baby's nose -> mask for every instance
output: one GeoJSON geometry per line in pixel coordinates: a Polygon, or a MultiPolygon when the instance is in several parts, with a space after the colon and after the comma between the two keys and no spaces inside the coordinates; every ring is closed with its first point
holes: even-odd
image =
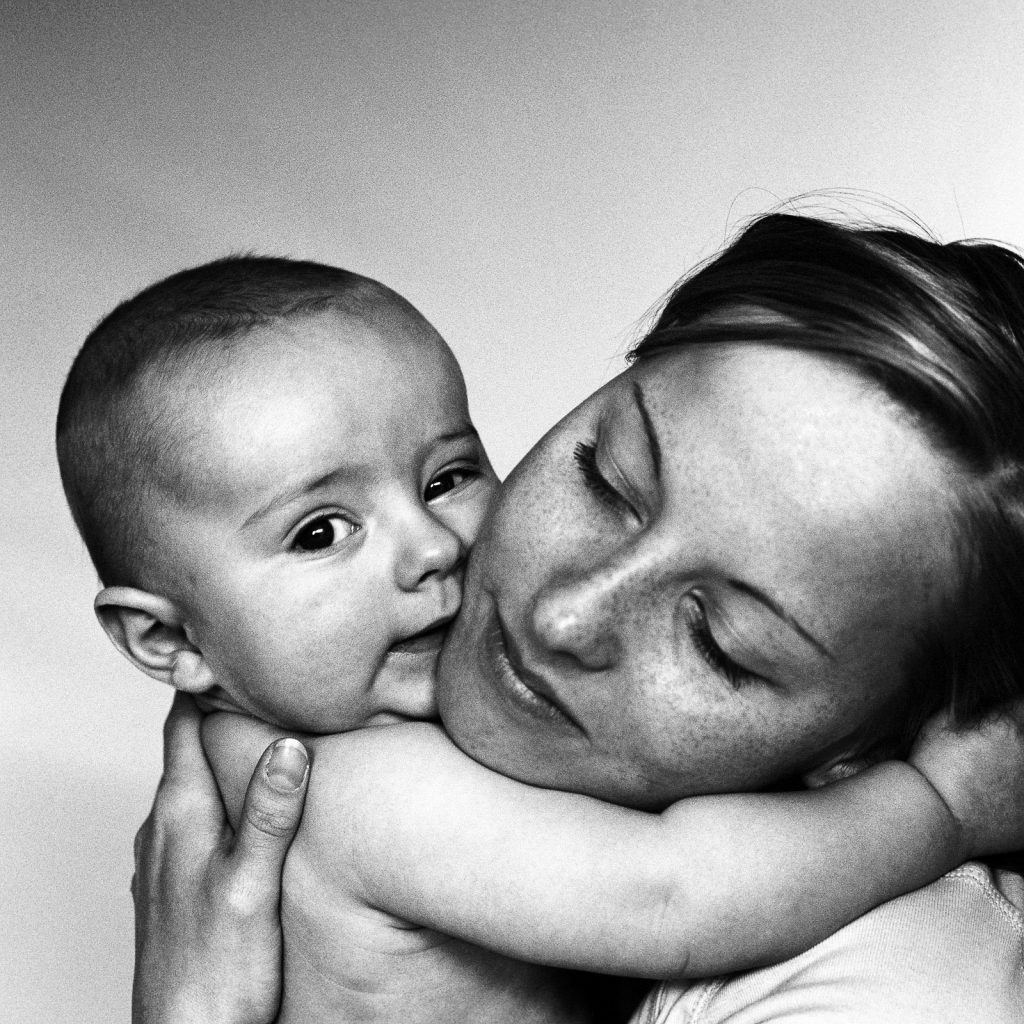
{"type": "Polygon", "coordinates": [[[421,586],[432,577],[447,577],[465,558],[466,551],[460,538],[442,522],[425,510],[420,514],[411,517],[404,523],[402,543],[398,547],[396,562],[396,579],[400,589],[412,591],[421,586]]]}

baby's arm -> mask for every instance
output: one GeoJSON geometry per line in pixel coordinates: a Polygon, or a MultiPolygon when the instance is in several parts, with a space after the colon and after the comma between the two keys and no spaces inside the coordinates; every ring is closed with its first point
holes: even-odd
{"type": "MultiPolygon", "coordinates": [[[[315,898],[330,902],[332,890],[350,897],[355,889],[368,905],[515,958],[600,972],[667,978],[700,976],[742,969],[792,956],[880,903],[934,879],[964,858],[961,828],[930,784],[910,765],[891,761],[823,790],[785,794],[712,796],[681,801],[660,815],[633,811],[577,795],[536,789],[494,774],[464,756],[437,727],[411,724],[318,739],[306,813],[293,855],[306,858],[322,888],[315,898]]],[[[215,716],[208,729],[207,746],[229,803],[234,802],[256,756],[274,734],[236,716],[215,716]]]]}

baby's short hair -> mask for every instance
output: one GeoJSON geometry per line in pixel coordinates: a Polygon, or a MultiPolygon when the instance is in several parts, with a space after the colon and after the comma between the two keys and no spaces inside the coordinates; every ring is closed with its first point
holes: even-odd
{"type": "Polygon", "coordinates": [[[58,461],[65,493],[76,523],[103,584],[144,586],[145,565],[151,563],[154,546],[146,521],[146,497],[159,488],[181,483],[188,457],[157,400],[192,370],[192,383],[201,378],[194,372],[256,328],[332,310],[355,316],[372,306],[403,301],[379,283],[336,267],[284,258],[243,255],[224,258],[168,276],[115,308],[88,336],[71,368],[60,399],[56,432],[58,461]]]}

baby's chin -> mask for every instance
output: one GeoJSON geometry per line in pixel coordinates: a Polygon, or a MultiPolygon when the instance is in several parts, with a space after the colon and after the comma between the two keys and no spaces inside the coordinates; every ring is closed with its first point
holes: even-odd
{"type": "MultiPolygon", "coordinates": [[[[194,694],[193,698],[198,708],[205,714],[216,712],[224,712],[243,715],[266,721],[261,715],[243,706],[236,701],[225,691],[218,687],[214,687],[210,690],[200,693],[194,694]]],[[[276,725],[275,721],[267,724],[276,725]]]]}
{"type": "MultiPolygon", "coordinates": [[[[438,721],[438,714],[435,696],[435,670],[431,671],[415,679],[405,679],[395,700],[390,702],[385,695],[378,706],[368,710],[365,706],[353,707],[346,694],[339,694],[335,708],[311,715],[293,716],[291,724],[284,720],[273,723],[283,728],[296,728],[305,733],[316,735],[333,735],[360,730],[420,721],[438,721]]],[[[392,679],[388,678],[389,690],[394,691],[392,679]]],[[[374,690],[382,680],[378,678],[374,684],[374,690]]]]}
{"type": "Polygon", "coordinates": [[[246,715],[286,732],[313,735],[330,735],[407,722],[438,720],[436,693],[442,636],[421,635],[389,648],[376,665],[366,661],[359,665],[337,665],[334,672],[322,665],[315,679],[294,675],[280,685],[265,678],[250,688],[216,686],[196,698],[202,710],[228,712],[246,715]]]}
{"type": "Polygon", "coordinates": [[[435,710],[435,715],[424,717],[410,717],[388,712],[382,712],[373,716],[364,723],[360,728],[372,728],[428,721],[437,723],[441,721],[435,710]]]}

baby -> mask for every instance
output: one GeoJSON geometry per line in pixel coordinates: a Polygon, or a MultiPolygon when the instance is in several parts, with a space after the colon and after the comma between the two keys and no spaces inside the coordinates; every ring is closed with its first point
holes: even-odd
{"type": "Polygon", "coordinates": [[[463,563],[496,481],[469,416],[460,370],[443,340],[407,302],[375,282],[323,265],[241,257],[173,275],[118,308],[93,331],[74,364],[63,394],[58,426],[61,472],[69,502],[105,586],[96,601],[97,615],[116,646],[144,672],[223,709],[241,711],[286,728],[327,733],[435,715],[433,674],[446,626],[459,609],[463,563]]]}
{"type": "Polygon", "coordinates": [[[460,369],[443,340],[408,302],[378,283],[336,268],[280,259],[244,257],[222,260],[171,276],[118,307],[90,334],[68,377],[58,416],[58,455],[67,499],[103,582],[95,609],[112,642],[143,672],[197,697],[207,708],[242,713],[275,728],[255,731],[236,715],[213,715],[206,733],[225,800],[236,813],[251,766],[271,736],[293,731],[350,734],[313,748],[316,761],[303,827],[289,857],[283,908],[286,954],[283,1020],[540,1022],[598,1020],[592,986],[561,967],[658,979],[733,971],[794,954],[871,907],[956,866],[964,854],[955,822],[938,796],[910,766],[891,762],[824,791],[768,796],[701,798],[650,814],[517,784],[466,759],[436,724],[435,673],[445,631],[459,609],[464,562],[497,482],[469,415],[460,369]],[[343,950],[317,934],[327,906],[349,943],[343,950]],[[248,765],[223,754],[228,748],[254,751],[248,765]],[[825,845],[814,866],[798,853],[825,845]]]}

